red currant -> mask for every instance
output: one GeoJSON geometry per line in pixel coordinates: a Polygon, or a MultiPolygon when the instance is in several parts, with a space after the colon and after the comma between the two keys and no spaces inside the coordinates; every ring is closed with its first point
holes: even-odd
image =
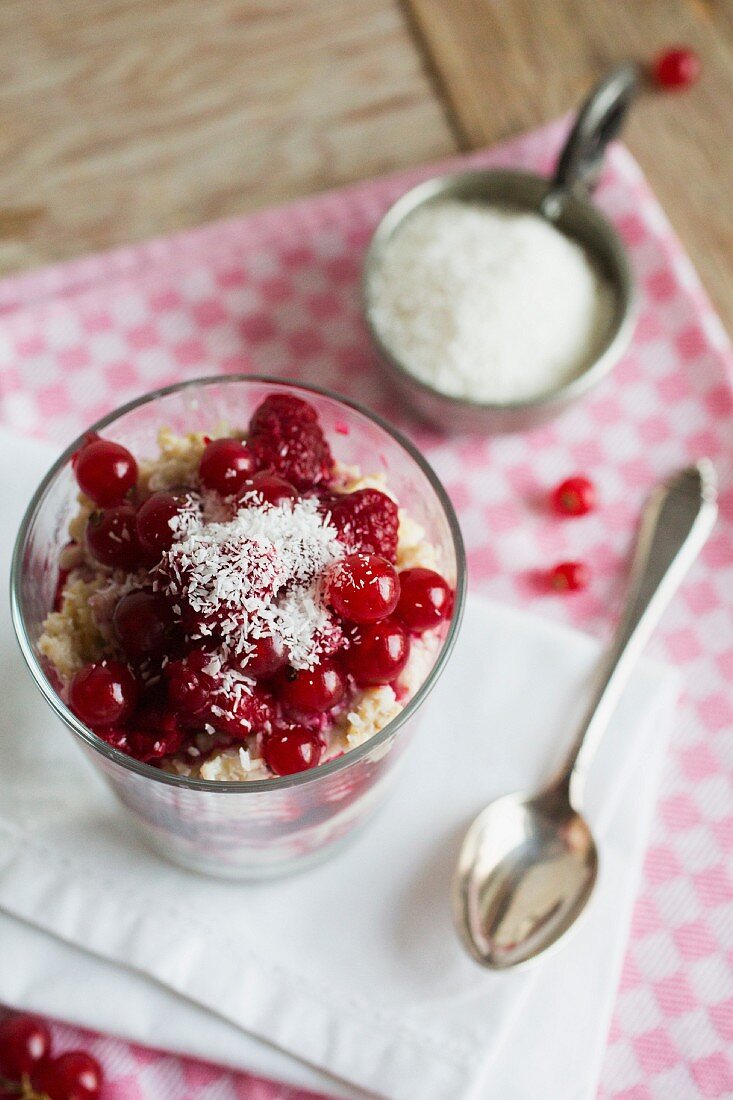
{"type": "Polygon", "coordinates": [[[118,568],[127,571],[134,571],[142,565],[144,556],[137,536],[135,508],[128,504],[121,504],[102,511],[92,513],[86,525],[86,541],[89,552],[96,561],[110,568],[118,568]]]}
{"type": "Polygon", "coordinates": [[[143,762],[157,760],[177,752],[182,746],[184,734],[176,715],[159,703],[151,703],[138,710],[131,720],[127,738],[130,755],[143,762]]]}
{"type": "Polygon", "coordinates": [[[549,582],[552,589],[559,592],[575,592],[584,590],[587,586],[589,581],[589,570],[583,562],[575,561],[568,561],[557,564],[549,573],[549,582]]]}
{"type": "Polygon", "coordinates": [[[274,718],[274,704],[271,694],[258,687],[253,687],[250,692],[242,692],[237,699],[226,701],[214,701],[207,714],[207,720],[218,730],[237,740],[245,740],[250,736],[270,728],[274,718]]]}
{"type": "Polygon", "coordinates": [[[318,765],[323,751],[323,745],[317,734],[299,726],[294,726],[285,730],[274,732],[265,739],[263,746],[263,754],[266,764],[276,775],[283,776],[308,770],[318,765]]]}
{"type": "Polygon", "coordinates": [[[401,588],[396,614],[405,627],[410,631],[418,634],[435,627],[448,618],[452,612],[453,596],[451,588],[442,576],[436,572],[426,568],[416,567],[402,571],[399,576],[401,588]]]}
{"type": "Polygon", "coordinates": [[[352,639],[350,646],[343,652],[346,666],[360,686],[365,686],[390,684],[399,676],[408,660],[410,649],[409,637],[402,626],[394,620],[387,620],[362,627],[352,639]]]}
{"type": "Polygon", "coordinates": [[[660,54],[652,64],[652,74],[654,81],[659,87],[669,90],[678,90],[686,88],[696,82],[700,75],[701,69],[701,63],[698,54],[689,47],[676,47],[667,50],[660,54]]]}
{"type": "Polygon", "coordinates": [[[336,529],[341,540],[350,550],[378,554],[394,564],[397,554],[399,517],[397,504],[382,491],[372,488],[364,488],[350,493],[324,498],[321,510],[330,515],[330,522],[336,529]]]}
{"type": "Polygon", "coordinates": [[[115,635],[127,655],[134,659],[142,659],[148,656],[162,652],[172,623],[171,611],[163,597],[148,591],[136,591],[123,596],[116,605],[112,619],[115,635]]]}
{"type": "Polygon", "coordinates": [[[297,670],[290,668],[283,674],[280,683],[280,697],[284,705],[294,712],[320,713],[331,709],[342,700],[346,689],[346,681],[341,667],[332,658],[325,658],[312,669],[297,670]]]}
{"type": "Polygon", "coordinates": [[[172,545],[176,538],[175,521],[180,515],[183,507],[181,499],[168,492],[156,492],[141,505],[136,514],[136,529],[139,542],[145,552],[158,560],[172,545]]]}
{"type": "Polygon", "coordinates": [[[104,507],[120,504],[131,489],[135,486],[137,479],[137,463],[129,450],[119,444],[103,439],[97,439],[88,443],[77,455],[75,461],[75,472],[78,484],[82,491],[98,505],[104,507]]]}
{"type": "Polygon", "coordinates": [[[168,683],[168,701],[174,710],[184,715],[189,714],[195,715],[200,713],[208,706],[215,685],[213,677],[204,671],[211,659],[210,655],[202,650],[195,650],[182,659],[167,663],[164,670],[168,683]]]}
{"type": "MultiPolygon", "coordinates": [[[[277,506],[285,500],[296,500],[299,496],[298,490],[289,482],[275,474],[264,471],[256,474],[243,485],[239,495],[241,499],[249,494],[254,493],[265,502],[277,506]]],[[[245,503],[254,503],[250,499],[245,503]]]]}
{"type": "Polygon", "coordinates": [[[14,1015],[6,1018],[0,1022],[0,1075],[15,1081],[20,1079],[25,1074],[31,1074],[38,1065],[49,1056],[51,1045],[51,1037],[49,1029],[43,1021],[28,1015],[14,1015]]]}
{"type": "Polygon", "coordinates": [[[98,1061],[85,1051],[78,1050],[66,1052],[44,1063],[33,1077],[34,1087],[52,1100],[98,1100],[103,1082],[103,1071],[98,1061]]]}
{"type": "Polygon", "coordinates": [[[329,571],[327,583],[328,599],[335,611],[349,622],[358,623],[374,622],[386,618],[395,610],[400,593],[400,580],[394,567],[384,558],[371,554],[354,553],[347,555],[334,564],[329,571]]]}
{"type": "Polygon", "coordinates": [[[84,434],[81,444],[73,454],[71,460],[72,469],[76,469],[77,464],[79,457],[87,446],[91,443],[100,440],[101,438],[98,433],[89,431],[84,434]]]}
{"type": "Polygon", "coordinates": [[[114,728],[103,728],[95,731],[98,737],[106,743],[117,750],[127,755],[131,755],[132,751],[129,740],[127,730],[113,727],[114,728]]]}
{"type": "Polygon", "coordinates": [[[587,478],[583,476],[574,476],[562,481],[554,490],[551,498],[554,511],[559,515],[576,517],[586,515],[596,506],[596,490],[594,484],[587,478]]]}
{"type": "Polygon", "coordinates": [[[246,674],[258,679],[265,679],[273,675],[285,666],[288,661],[288,653],[282,642],[270,635],[249,639],[252,648],[243,659],[241,667],[246,674]]]}
{"type": "Polygon", "coordinates": [[[176,617],[180,622],[187,637],[202,641],[221,637],[221,631],[223,615],[215,613],[206,613],[193,609],[187,601],[176,605],[180,613],[176,612],[176,617]]]}
{"type": "Polygon", "coordinates": [[[127,666],[118,661],[104,661],[87,665],[74,676],[69,687],[69,704],[74,713],[91,728],[112,726],[124,722],[134,708],[138,694],[137,682],[127,666]]]}
{"type": "Polygon", "coordinates": [[[235,438],[214,439],[208,443],[201,459],[199,471],[201,481],[205,488],[216,491],[223,496],[229,496],[237,492],[245,481],[250,478],[256,468],[255,457],[245,443],[235,438]]]}

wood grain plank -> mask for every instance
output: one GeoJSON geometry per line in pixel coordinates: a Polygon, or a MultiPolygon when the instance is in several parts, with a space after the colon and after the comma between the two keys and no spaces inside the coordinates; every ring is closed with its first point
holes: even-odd
{"type": "Polygon", "coordinates": [[[38,0],[2,0],[0,20],[0,271],[9,271],[183,228],[453,152],[457,143],[395,0],[38,0]]]}
{"type": "Polygon", "coordinates": [[[617,0],[500,0],[404,0],[439,77],[465,147],[483,146],[551,118],[577,105],[596,79],[625,56],[646,60],[671,43],[693,44],[703,60],[703,79],[687,93],[667,95],[648,92],[636,106],[624,135],[686,246],[728,328],[733,331],[733,218],[731,212],[733,161],[733,0],[645,0],[641,3],[622,3],[617,0]]]}

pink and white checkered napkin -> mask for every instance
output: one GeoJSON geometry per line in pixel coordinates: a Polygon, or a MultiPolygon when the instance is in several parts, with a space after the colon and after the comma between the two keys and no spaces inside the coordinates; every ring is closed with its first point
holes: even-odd
{"type": "MultiPolygon", "coordinates": [[[[716,463],[722,487],[720,524],[655,639],[657,654],[685,668],[686,694],[680,707],[608,1047],[602,1091],[605,1100],[733,1096],[733,696],[727,682],[733,673],[733,395],[730,388],[731,348],[693,270],[633,159],[621,146],[611,150],[597,197],[630,248],[641,291],[641,317],[632,350],[599,390],[559,421],[529,434],[490,439],[441,436],[400,414],[401,425],[419,442],[447,486],[462,520],[473,586],[486,593],[603,634],[609,605],[618,594],[636,515],[652,482],[683,463],[708,454],[716,463]],[[602,506],[586,520],[564,523],[551,518],[541,504],[547,488],[576,470],[590,474],[598,485],[602,506]],[[572,599],[540,595],[536,570],[570,555],[585,558],[594,572],[590,590],[572,599]]],[[[437,170],[432,166],[166,239],[0,282],[0,420],[17,430],[65,443],[91,421],[131,397],[174,380],[216,372],[256,371],[329,385],[395,419],[395,403],[375,366],[359,312],[358,280],[364,248],[381,213],[407,187],[437,170]]],[[[460,159],[461,164],[549,168],[563,136],[563,124],[555,124],[490,151],[460,159]]],[[[139,1053],[105,1039],[111,1065],[124,1065],[126,1085],[111,1095],[149,1100],[161,1094],[135,1069],[139,1053]]],[[[204,1099],[213,1073],[152,1052],[144,1058],[185,1084],[187,1096],[204,1099]]],[[[222,1071],[215,1092],[220,1100],[243,1096],[273,1100],[285,1095],[280,1086],[240,1081],[222,1071]]]]}

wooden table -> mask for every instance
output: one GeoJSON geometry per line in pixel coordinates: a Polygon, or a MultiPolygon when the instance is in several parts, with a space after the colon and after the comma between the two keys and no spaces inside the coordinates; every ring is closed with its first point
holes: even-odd
{"type": "Polygon", "coordinates": [[[649,57],[670,42],[692,43],[703,57],[704,77],[691,92],[667,96],[648,94],[635,110],[626,137],[656,189],[729,327],[733,329],[731,184],[733,180],[733,0],[591,0],[404,0],[185,0],[3,0],[0,11],[0,271],[8,272],[186,227],[496,140],[559,114],[577,103],[597,77],[622,56],[649,57]]]}

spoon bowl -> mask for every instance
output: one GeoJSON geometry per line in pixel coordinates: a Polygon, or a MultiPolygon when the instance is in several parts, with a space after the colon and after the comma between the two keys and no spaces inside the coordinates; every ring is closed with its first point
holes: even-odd
{"type": "Polygon", "coordinates": [[[583,817],[572,809],[565,793],[556,789],[531,798],[516,792],[498,799],[481,811],[466,835],[459,859],[454,893],[455,921],[467,949],[479,963],[494,969],[505,969],[526,962],[562,937],[574,924],[589,899],[597,877],[598,859],[596,844],[583,817]]]}

